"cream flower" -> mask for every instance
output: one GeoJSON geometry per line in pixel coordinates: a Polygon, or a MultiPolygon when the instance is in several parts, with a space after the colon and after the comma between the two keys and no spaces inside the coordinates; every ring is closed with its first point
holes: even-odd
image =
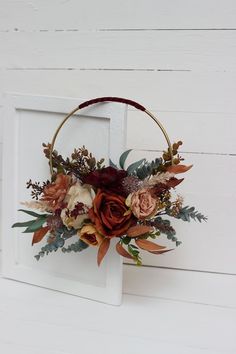
{"type": "Polygon", "coordinates": [[[93,197],[94,199],[94,193],[92,189],[88,187],[80,185],[80,182],[76,182],[73,186],[71,186],[64,200],[67,204],[67,208],[64,208],[61,212],[61,217],[64,224],[66,226],[69,228],[73,227],[73,228],[77,229],[81,228],[83,221],[88,218],[87,210],[92,207],[93,197]],[[70,214],[76,207],[81,202],[83,206],[80,211],[78,215],[74,216],[70,214]]]}

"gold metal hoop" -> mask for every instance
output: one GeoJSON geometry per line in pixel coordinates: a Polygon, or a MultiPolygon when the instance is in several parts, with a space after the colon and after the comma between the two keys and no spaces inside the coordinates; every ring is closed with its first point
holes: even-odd
{"type": "Polygon", "coordinates": [[[104,102],[118,102],[134,106],[135,108],[140,110],[147,114],[158,126],[162,132],[164,136],[168,146],[168,150],[170,154],[171,159],[171,163],[173,166],[173,154],[172,145],[170,141],[169,137],[165,129],[159,120],[149,111],[144,107],[138,103],[124,98],[112,97],[100,97],[102,98],[98,98],[84,102],[78,106],[69,113],[66,116],[60,124],[57,129],[52,139],[49,152],[49,158],[50,172],[52,176],[54,172],[53,169],[52,153],[53,155],[54,146],[58,135],[61,129],[68,119],[78,111],[93,104],[104,102]]]}

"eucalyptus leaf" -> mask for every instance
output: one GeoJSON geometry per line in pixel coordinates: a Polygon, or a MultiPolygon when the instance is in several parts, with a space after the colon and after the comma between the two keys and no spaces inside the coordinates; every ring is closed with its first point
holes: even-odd
{"type": "Polygon", "coordinates": [[[123,155],[120,156],[119,163],[121,168],[124,169],[124,165],[127,158],[129,154],[132,150],[133,149],[130,149],[128,150],[121,154],[123,155]]]}
{"type": "Polygon", "coordinates": [[[32,216],[37,217],[35,218],[45,217],[49,215],[50,214],[39,214],[35,212],[22,209],[17,210],[20,211],[32,216]]]}
{"type": "Polygon", "coordinates": [[[22,222],[18,222],[13,224],[12,227],[12,228],[19,227],[27,227],[31,225],[36,221],[34,220],[29,220],[31,221],[22,222]]]}
{"type": "Polygon", "coordinates": [[[147,177],[151,175],[153,175],[157,173],[158,169],[160,166],[162,162],[162,159],[160,158],[156,158],[156,159],[150,162],[145,161],[145,163],[137,169],[136,174],[136,175],[139,179],[143,180],[147,177]]]}
{"type": "Polygon", "coordinates": [[[117,169],[119,168],[113,163],[113,162],[110,158],[109,160],[109,165],[114,168],[117,169]]]}
{"type": "Polygon", "coordinates": [[[142,164],[146,159],[144,158],[140,160],[131,164],[127,169],[128,176],[129,175],[130,175],[134,173],[142,164]]]}
{"type": "Polygon", "coordinates": [[[196,210],[195,211],[195,207],[192,207],[186,206],[182,208],[177,215],[174,215],[175,218],[180,219],[184,221],[190,222],[191,218],[192,219],[196,221],[202,222],[203,221],[207,221],[207,217],[205,216],[201,213],[196,210]]]}
{"type": "Polygon", "coordinates": [[[66,253],[70,253],[71,251],[76,252],[80,252],[89,247],[89,245],[84,242],[83,241],[79,239],[79,240],[74,243],[69,245],[68,247],[64,247],[62,248],[62,252],[66,253]]]}
{"type": "Polygon", "coordinates": [[[28,226],[28,228],[24,231],[22,232],[25,233],[30,233],[34,232],[38,230],[42,227],[46,220],[46,217],[42,217],[37,219],[32,224],[28,226]]]}

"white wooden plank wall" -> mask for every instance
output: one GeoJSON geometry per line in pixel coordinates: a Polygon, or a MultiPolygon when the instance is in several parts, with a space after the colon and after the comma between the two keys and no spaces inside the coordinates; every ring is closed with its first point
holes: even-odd
{"type": "MultiPolygon", "coordinates": [[[[128,0],[124,1],[104,0],[0,0],[0,97],[6,91],[32,94],[75,97],[87,99],[104,95],[124,96],[138,101],[157,114],[167,129],[172,140],[183,139],[184,143],[182,150],[187,162],[194,163],[194,168],[186,176],[185,185],[180,188],[186,196],[186,201],[194,204],[209,216],[209,221],[206,225],[176,223],[179,238],[185,242],[175,253],[161,257],[144,256],[145,267],[140,268],[124,265],[124,305],[118,309],[4,279],[0,279],[1,347],[4,354],[34,353],[57,354],[77,354],[79,349],[84,353],[116,353],[139,354],[146,352],[153,354],[158,351],[165,354],[235,353],[236,270],[235,253],[236,242],[234,221],[236,190],[236,141],[235,137],[236,121],[236,0],[128,0]]],[[[150,158],[165,146],[161,135],[146,118],[135,110],[129,109],[127,136],[127,147],[136,149],[131,158],[145,155],[150,158]]],[[[2,113],[0,100],[0,200],[1,190],[2,113]]]]}
{"type": "MultiPolygon", "coordinates": [[[[209,224],[201,226],[193,224],[178,226],[184,242],[183,247],[174,253],[161,258],[145,256],[144,264],[169,270],[170,277],[179,269],[205,272],[204,277],[214,273],[225,276],[235,294],[236,290],[235,284],[236,266],[234,252],[236,245],[234,219],[236,187],[235,182],[236,167],[235,163],[236,145],[235,133],[236,125],[236,2],[232,0],[167,0],[92,1],[0,0],[0,94],[9,91],[34,94],[70,96],[88,99],[105,95],[123,96],[141,102],[159,116],[173,139],[184,139],[183,153],[187,160],[195,164],[195,169],[189,174],[184,191],[187,195],[187,200],[209,215],[209,224]]],[[[127,147],[139,149],[133,156],[143,155],[143,150],[157,150],[165,147],[163,138],[153,125],[136,111],[129,109],[127,147]]],[[[232,304],[232,298],[226,299],[224,295],[215,302],[232,304]]],[[[198,301],[191,293],[187,300],[198,301]]],[[[183,294],[177,293],[176,298],[183,299],[183,294]]],[[[3,147],[0,133],[0,153],[3,147]]],[[[201,278],[201,285],[206,284],[205,279],[201,278]]]]}

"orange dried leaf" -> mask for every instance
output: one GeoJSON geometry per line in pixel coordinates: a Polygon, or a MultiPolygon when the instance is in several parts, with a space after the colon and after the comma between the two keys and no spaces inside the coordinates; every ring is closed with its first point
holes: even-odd
{"type": "Polygon", "coordinates": [[[166,248],[165,246],[162,246],[151,241],[149,241],[145,239],[137,239],[135,241],[138,247],[147,251],[152,252],[157,252],[166,248]]]}
{"type": "Polygon", "coordinates": [[[150,253],[157,254],[157,255],[165,253],[174,250],[172,249],[167,249],[169,250],[165,250],[153,251],[149,251],[150,253]]]}
{"type": "Polygon", "coordinates": [[[190,169],[191,169],[193,165],[185,166],[187,165],[172,165],[168,167],[167,170],[168,172],[177,174],[186,172],[190,169]]]}
{"type": "Polygon", "coordinates": [[[184,179],[185,178],[178,179],[174,177],[172,178],[166,182],[166,185],[170,188],[174,188],[181,183],[184,179]]]}
{"type": "Polygon", "coordinates": [[[104,239],[100,245],[98,250],[97,259],[97,263],[99,267],[101,263],[109,248],[110,244],[110,239],[106,238],[104,238],[104,239]]]}
{"type": "Polygon", "coordinates": [[[133,259],[133,257],[124,249],[122,245],[118,242],[116,245],[116,251],[122,256],[126,258],[133,259]]]}
{"type": "Polygon", "coordinates": [[[153,231],[153,228],[149,226],[141,225],[135,225],[137,226],[130,227],[127,232],[127,236],[133,238],[144,235],[145,234],[153,231]]]}
{"type": "Polygon", "coordinates": [[[49,231],[49,227],[47,226],[45,227],[43,227],[36,231],[34,233],[32,241],[32,245],[36,243],[40,242],[47,233],[49,231]]]}

